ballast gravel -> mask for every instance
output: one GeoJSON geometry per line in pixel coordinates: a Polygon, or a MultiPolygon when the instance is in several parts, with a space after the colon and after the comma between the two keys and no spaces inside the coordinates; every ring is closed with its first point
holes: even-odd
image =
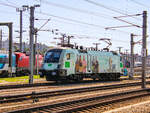
{"type": "Polygon", "coordinates": [[[110,111],[104,112],[102,113],[150,113],[150,100],[148,101],[147,101],[139,103],[132,105],[127,106],[115,109],[110,111]]]}

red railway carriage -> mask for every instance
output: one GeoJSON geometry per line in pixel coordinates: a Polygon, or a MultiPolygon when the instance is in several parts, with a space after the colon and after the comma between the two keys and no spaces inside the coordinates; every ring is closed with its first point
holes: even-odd
{"type": "MultiPolygon", "coordinates": [[[[29,63],[29,56],[24,53],[19,52],[15,52],[16,58],[17,71],[17,75],[26,75],[30,72],[29,69],[30,64],[29,63]]],[[[43,57],[44,56],[40,55],[38,57],[38,67],[39,69],[42,65],[43,57]]],[[[37,64],[37,54],[36,57],[35,68],[36,70],[37,64]]]]}
{"type": "Polygon", "coordinates": [[[25,53],[17,52],[15,52],[16,58],[16,63],[17,67],[27,67],[27,66],[29,62],[29,58],[28,55],[27,57],[25,53]],[[26,62],[25,63],[25,61],[26,61],[26,62]]]}
{"type": "Polygon", "coordinates": [[[36,65],[35,65],[37,68],[37,56],[38,56],[38,67],[41,68],[43,61],[43,56],[42,55],[38,55],[40,56],[36,55],[36,65]]]}

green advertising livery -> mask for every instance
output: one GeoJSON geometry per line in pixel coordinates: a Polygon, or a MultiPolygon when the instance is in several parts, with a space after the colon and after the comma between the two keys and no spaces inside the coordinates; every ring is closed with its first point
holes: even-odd
{"type": "Polygon", "coordinates": [[[78,80],[82,80],[85,78],[91,78],[94,80],[98,79],[101,80],[115,80],[120,78],[120,76],[122,73],[123,64],[122,64],[120,55],[114,52],[100,51],[86,50],[66,48],[54,48],[56,49],[51,49],[47,51],[44,58],[44,62],[41,71],[40,69],[40,74],[41,76],[44,75],[46,76],[46,80],[49,81],[53,80],[56,81],[75,80],[80,81],[78,80]]]}

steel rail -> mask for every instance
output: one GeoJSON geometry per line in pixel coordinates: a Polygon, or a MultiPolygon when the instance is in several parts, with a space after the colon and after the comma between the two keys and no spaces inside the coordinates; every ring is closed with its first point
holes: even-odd
{"type": "MultiPolygon", "coordinates": [[[[41,83],[27,84],[23,84],[9,85],[0,85],[0,90],[5,89],[11,89],[24,88],[33,87],[46,86],[57,85],[61,84],[59,83],[53,82],[49,82],[45,83],[41,83]]],[[[88,81],[75,82],[71,82],[71,84],[85,83],[90,83],[93,82],[91,83],[96,82],[94,83],[101,82],[107,82],[105,81],[100,81],[86,80],[88,81]]],[[[129,78],[120,78],[120,80],[129,80],[129,78]]],[[[141,79],[141,77],[135,77],[135,79],[141,79]]],[[[60,85],[64,84],[62,85],[67,84],[69,83],[61,83],[62,84],[60,85]]],[[[146,78],[150,78],[150,77],[146,77],[146,78]]]]}
{"type": "Polygon", "coordinates": [[[12,89],[21,88],[34,87],[43,86],[47,86],[53,83],[35,83],[33,84],[23,84],[9,85],[2,85],[0,86],[0,90],[5,89],[12,89]]]}
{"type": "Polygon", "coordinates": [[[91,97],[82,98],[74,100],[66,100],[65,102],[61,102],[51,103],[50,104],[33,106],[26,108],[21,108],[17,110],[13,110],[6,113],[16,113],[25,112],[29,113],[33,112],[38,111],[38,112],[43,110],[44,112],[44,109],[51,111],[49,112],[61,113],[74,112],[82,110],[96,106],[98,106],[112,103],[117,102],[123,101],[129,99],[131,99],[144,96],[150,95],[150,88],[147,88],[143,89],[133,90],[127,91],[116,93],[102,95],[98,95],[91,97]]]}
{"type": "MultiPolygon", "coordinates": [[[[22,94],[10,95],[8,95],[0,96],[0,101],[1,105],[3,103],[18,102],[26,100],[31,100],[31,98],[34,102],[34,100],[38,100],[38,98],[42,98],[51,97],[63,95],[72,94],[85,92],[96,91],[101,90],[105,90],[119,88],[128,87],[137,86],[141,85],[141,82],[135,82],[133,83],[129,83],[115,84],[111,85],[99,86],[90,87],[78,88],[66,89],[62,90],[50,91],[34,92],[22,94]]],[[[147,83],[148,85],[150,82],[149,80],[147,83]]]]}

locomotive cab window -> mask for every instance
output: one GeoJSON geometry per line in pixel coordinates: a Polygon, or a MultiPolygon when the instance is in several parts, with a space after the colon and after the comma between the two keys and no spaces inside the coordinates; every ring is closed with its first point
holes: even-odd
{"type": "Polygon", "coordinates": [[[58,63],[59,61],[62,50],[60,49],[54,49],[49,51],[48,51],[45,56],[44,62],[47,63],[58,63]]]}
{"type": "Polygon", "coordinates": [[[67,60],[70,60],[70,53],[67,53],[66,56],[67,60]]]}

